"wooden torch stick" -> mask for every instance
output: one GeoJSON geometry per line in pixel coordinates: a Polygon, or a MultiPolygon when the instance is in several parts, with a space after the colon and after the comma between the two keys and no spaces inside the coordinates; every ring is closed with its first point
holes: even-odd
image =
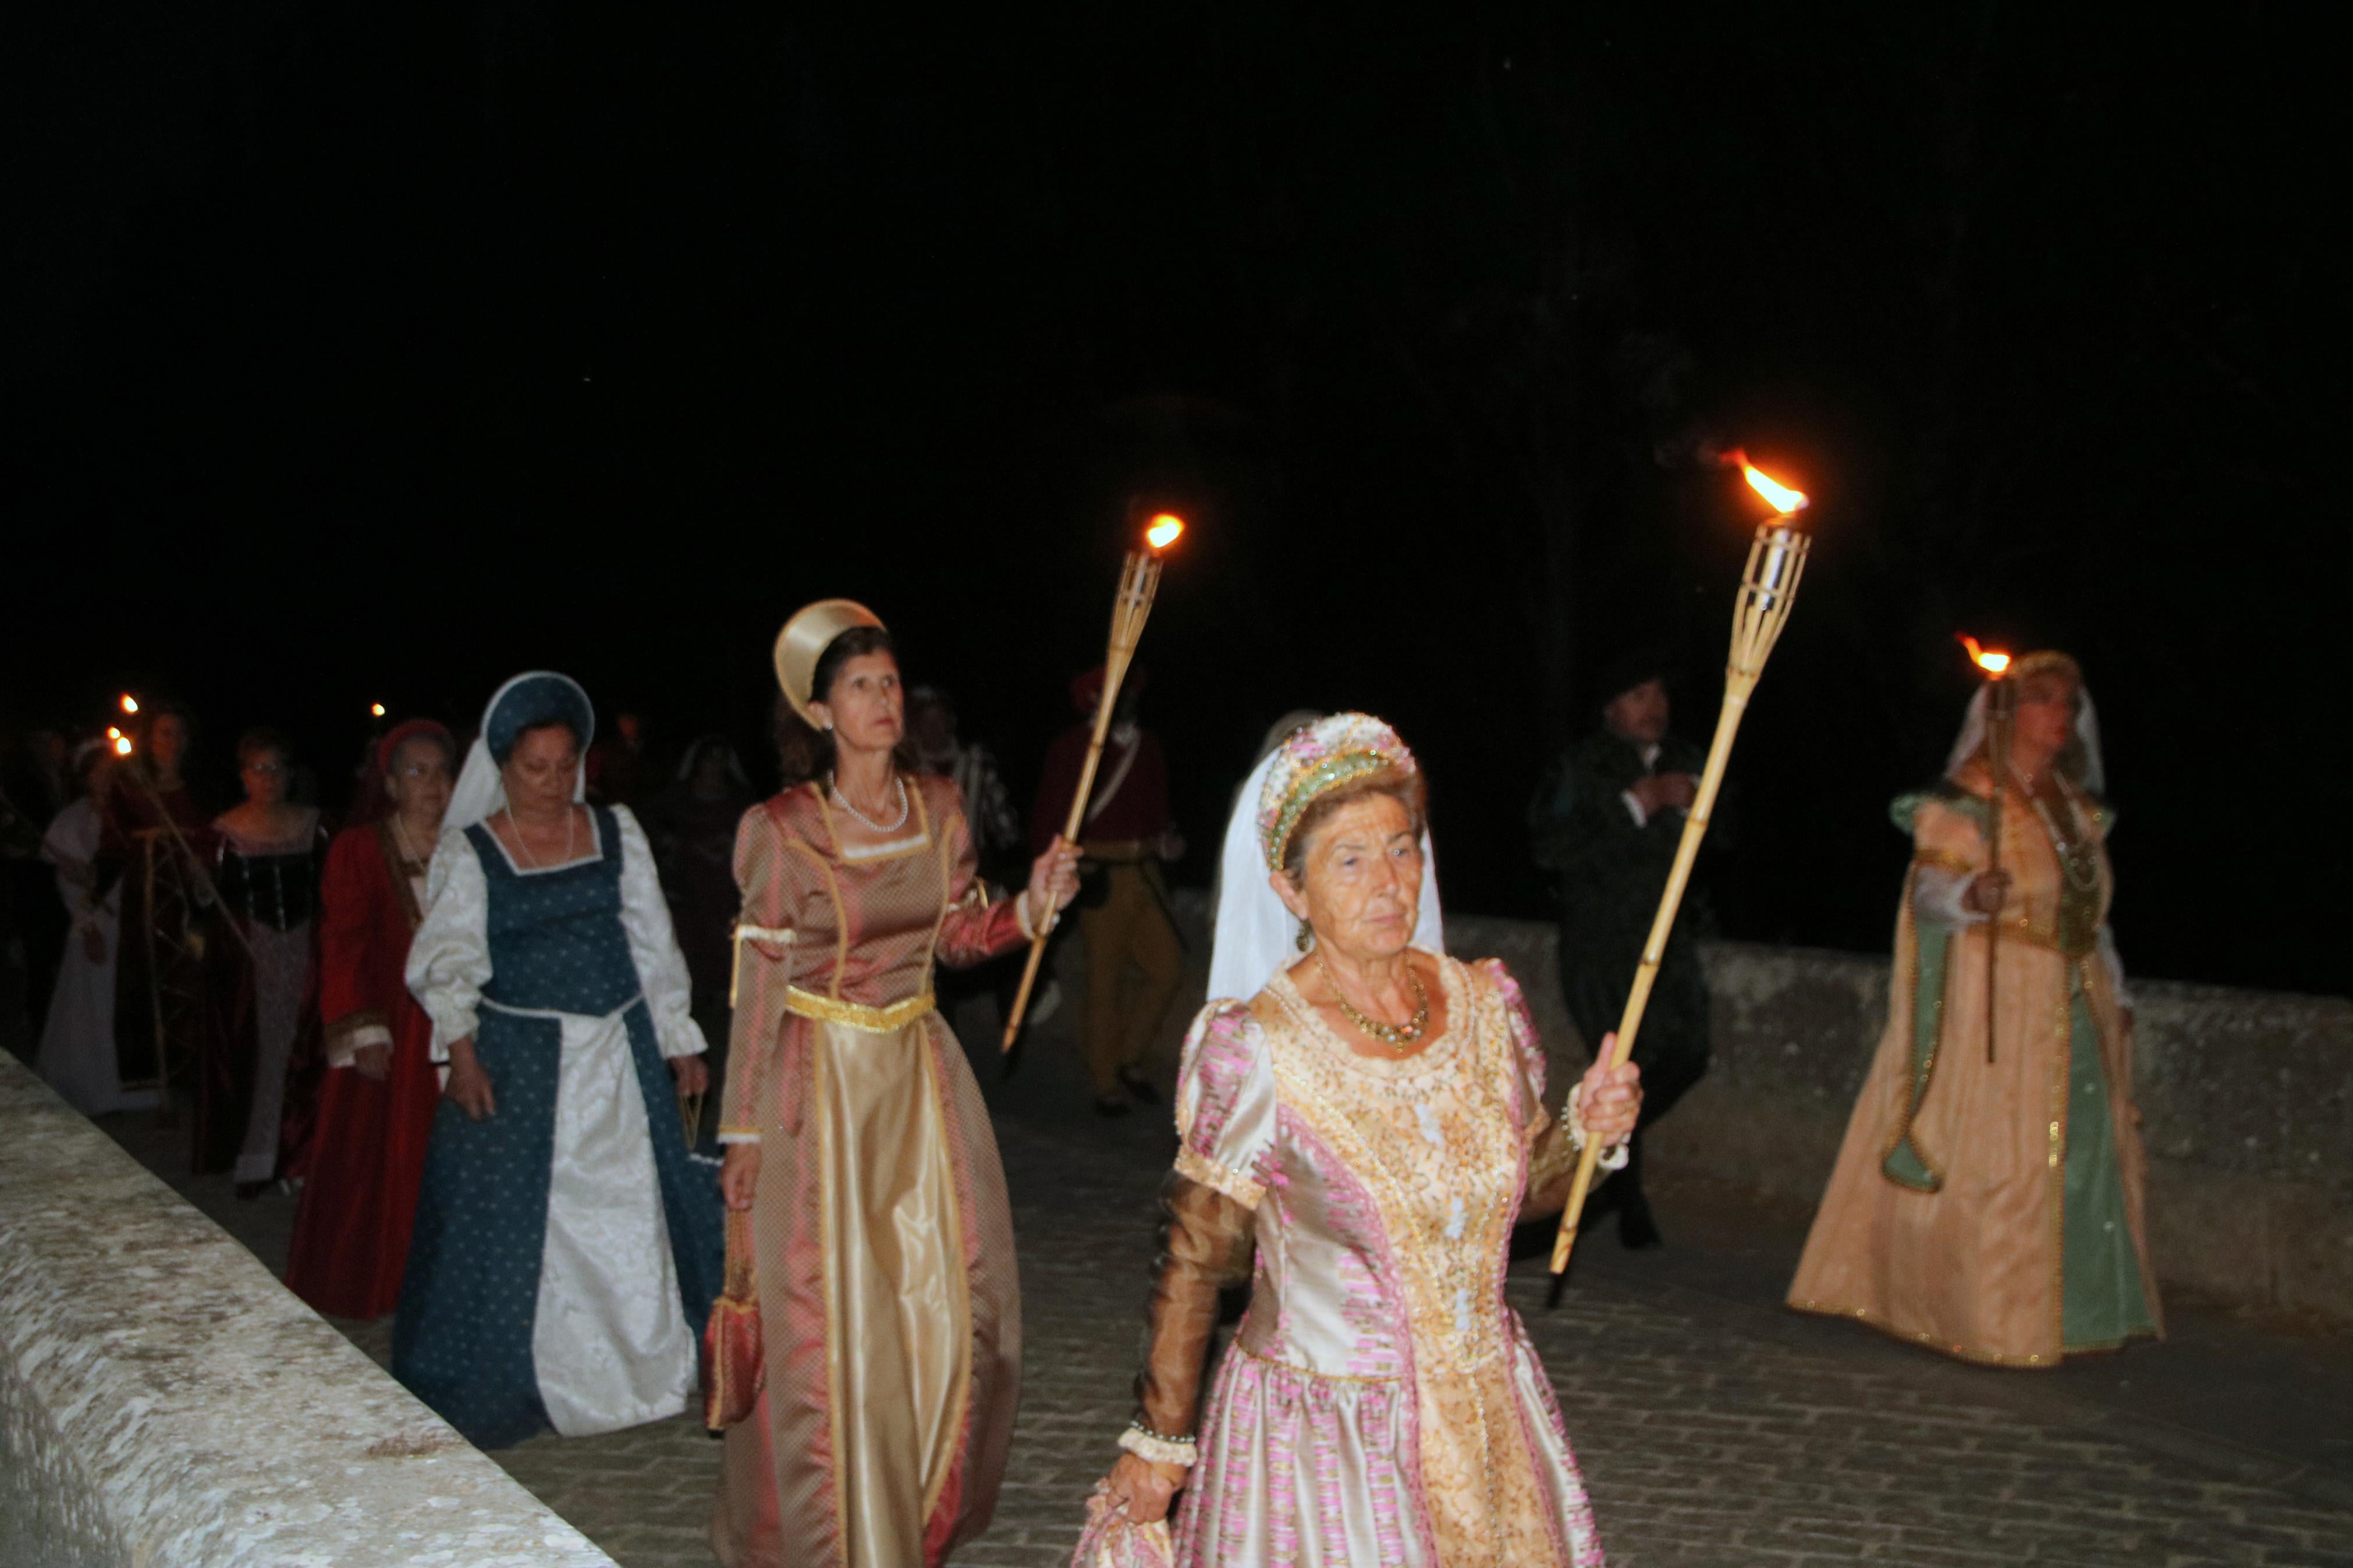
{"type": "MultiPolygon", "coordinates": [[[[1736,606],[1724,699],[1712,744],[1616,1035],[1610,1066],[1622,1065],[1630,1056],[1663,952],[1723,780],[1741,719],[1766,662],[1792,607],[1809,547],[1809,538],[1790,525],[1789,517],[1806,500],[1799,495],[1778,518],[1758,526],[1736,606]]],[[[1600,1151],[1599,1140],[1589,1138],[1583,1148],[1553,1248],[1550,1268],[1556,1276],[1566,1268],[1600,1151]]]]}
{"type": "MultiPolygon", "coordinates": [[[[1090,739],[1061,838],[1076,844],[1085,820],[1086,809],[1123,682],[1150,613],[1161,573],[1160,550],[1174,540],[1183,524],[1170,517],[1156,521],[1149,536],[1155,541],[1153,549],[1132,551],[1126,556],[1112,614],[1103,686],[1090,739]],[[1176,530],[1163,533],[1171,522],[1176,530]]],[[[1007,1016],[999,1049],[1009,1052],[1018,1036],[1051,928],[1051,921],[1034,910],[1030,914],[1036,929],[1017,994],[1007,1016]]]]}
{"type": "MultiPolygon", "coordinates": [[[[2002,821],[2005,814],[2005,780],[2007,776],[2012,712],[2010,700],[2014,689],[2000,670],[1995,670],[1987,691],[1987,756],[1990,784],[1987,834],[1990,870],[1998,874],[2000,869],[2002,821]]],[[[1999,907],[1987,917],[1988,944],[1986,976],[1986,1058],[1989,1066],[1996,1061],[1996,1005],[2000,920],[1999,907]]]]}

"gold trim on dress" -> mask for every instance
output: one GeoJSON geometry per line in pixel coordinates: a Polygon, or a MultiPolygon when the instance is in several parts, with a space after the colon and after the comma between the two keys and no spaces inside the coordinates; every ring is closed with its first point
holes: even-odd
{"type": "Polygon", "coordinates": [[[786,1010],[797,1016],[868,1033],[892,1034],[923,1018],[936,1008],[934,994],[929,989],[884,1006],[874,1006],[815,994],[788,984],[785,998],[786,1010]]]}
{"type": "Polygon", "coordinates": [[[1220,1193],[1246,1208],[1254,1210],[1261,1203],[1264,1194],[1263,1184],[1190,1150],[1180,1148],[1174,1162],[1176,1173],[1220,1193]]]}

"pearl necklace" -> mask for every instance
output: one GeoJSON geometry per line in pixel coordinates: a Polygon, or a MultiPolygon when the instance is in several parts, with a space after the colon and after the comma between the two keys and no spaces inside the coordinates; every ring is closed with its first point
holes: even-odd
{"type": "Polygon", "coordinates": [[[834,802],[871,830],[881,835],[887,835],[897,831],[906,824],[910,811],[910,801],[903,778],[893,773],[898,795],[898,816],[888,824],[875,821],[858,809],[840,790],[834,776],[828,775],[828,791],[834,802]]]}
{"type": "MultiPolygon", "coordinates": [[[[514,835],[516,845],[533,870],[547,868],[530,849],[520,824],[510,806],[505,813],[514,835]]],[[[574,858],[577,817],[575,811],[567,805],[565,811],[567,827],[565,850],[561,864],[569,864],[574,858]]]]}
{"type": "Polygon", "coordinates": [[[1371,1018],[1356,1008],[1345,997],[1327,960],[1319,951],[1318,957],[1340,1010],[1352,1025],[1365,1035],[1387,1046],[1400,1056],[1421,1039],[1429,1026],[1430,1010],[1428,994],[1409,959],[1406,964],[1406,975],[1418,1006],[1412,1017],[1403,1025],[1392,1025],[1371,1018]]]}

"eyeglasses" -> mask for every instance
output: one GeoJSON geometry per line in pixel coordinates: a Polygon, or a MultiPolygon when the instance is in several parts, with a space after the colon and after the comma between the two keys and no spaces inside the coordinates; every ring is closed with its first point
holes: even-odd
{"type": "Polygon", "coordinates": [[[393,777],[404,780],[420,780],[432,777],[447,778],[449,774],[449,770],[445,763],[420,763],[394,770],[393,777]]]}
{"type": "Polygon", "coordinates": [[[247,773],[264,774],[280,774],[287,771],[282,763],[272,762],[250,763],[244,764],[242,771],[247,773]]]}

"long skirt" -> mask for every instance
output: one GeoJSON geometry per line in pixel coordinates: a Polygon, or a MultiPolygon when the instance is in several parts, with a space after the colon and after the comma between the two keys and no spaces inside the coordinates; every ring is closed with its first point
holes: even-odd
{"type": "Polygon", "coordinates": [[[994,1136],[972,1072],[937,1011],[887,1034],[788,1016],[784,1103],[798,1120],[766,1142],[753,1214],[766,1384],[752,1416],[727,1432],[712,1546],[728,1568],[934,1568],[987,1525],[998,1492],[1018,1389],[1019,1309],[1008,1201],[994,1136]]]}
{"type": "Polygon", "coordinates": [[[110,910],[94,917],[93,923],[104,941],[104,957],[95,963],[88,957],[79,931],[70,931],[59,963],[37,1058],[37,1071],[70,1105],[86,1115],[153,1108],[159,1102],[156,1089],[124,1090],[118,1074],[114,1023],[120,937],[117,919],[110,910]]]}
{"type": "Polygon", "coordinates": [[[268,1181],[278,1174],[282,1145],[289,1143],[283,1124],[288,1080],[311,992],[311,926],[306,921],[285,932],[255,921],[244,925],[251,963],[251,1073],[241,1142],[232,1173],[238,1183],[268,1181]]]}
{"type": "Polygon", "coordinates": [[[1853,1318],[1897,1337],[1980,1364],[2047,1369],[2067,1355],[2162,1333],[2161,1304],[2146,1240],[2142,1152],[2133,1109],[2130,1036],[2103,964],[2016,940],[2000,945],[1994,1059],[1988,1062],[1984,931],[1915,943],[1907,911],[1899,931],[1897,972],[1889,1027],[1861,1094],[1788,1299],[1799,1310],[1853,1318]],[[1935,1030],[1934,1068],[1914,1114],[1917,1029],[1935,1030]]]}
{"type": "Polygon", "coordinates": [[[606,1017],[482,1007],[475,1050],[492,1084],[496,1112],[478,1123],[447,1100],[436,1114],[395,1329],[394,1374],[479,1447],[509,1445],[550,1426],[567,1437],[613,1431],[683,1413],[696,1388],[696,1346],[720,1279],[722,1220],[714,1172],[691,1159],[649,1011],[641,999],[606,1017]]]}
{"type": "Polygon", "coordinates": [[[374,1082],[349,1066],[325,1070],[307,1177],[296,1215],[286,1276],[287,1287],[321,1313],[374,1320],[397,1306],[429,1139],[440,1097],[438,1076],[428,1057],[430,1025],[419,1009],[405,1006],[396,1016],[396,1037],[385,1080],[374,1082]]]}

